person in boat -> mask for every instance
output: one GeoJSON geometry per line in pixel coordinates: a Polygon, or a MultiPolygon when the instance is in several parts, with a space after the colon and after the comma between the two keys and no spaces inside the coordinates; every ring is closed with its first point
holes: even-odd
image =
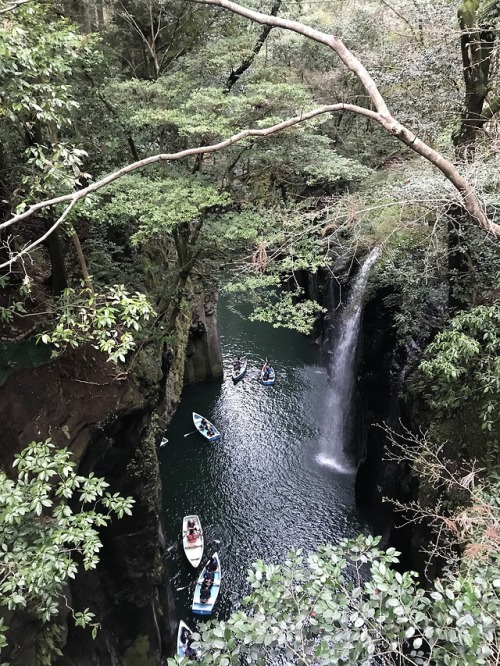
{"type": "Polygon", "coordinates": [[[188,529],[197,529],[195,524],[194,520],[190,519],[189,521],[188,519],[187,525],[188,529]]]}
{"type": "Polygon", "coordinates": [[[203,603],[207,603],[211,595],[211,586],[205,585],[205,580],[201,587],[200,594],[200,602],[203,603]]]}
{"type": "Polygon", "coordinates": [[[215,577],[215,571],[205,571],[205,577],[204,575],[205,580],[213,582],[215,577]]]}
{"type": "Polygon", "coordinates": [[[183,650],[185,655],[189,660],[194,661],[198,659],[198,657],[197,653],[195,649],[191,647],[191,643],[194,641],[191,638],[187,645],[183,647],[183,650]]]}
{"type": "Polygon", "coordinates": [[[215,432],[212,427],[208,427],[207,429],[207,433],[208,437],[213,437],[215,434],[215,432]]]}
{"type": "Polygon", "coordinates": [[[216,571],[218,567],[218,563],[217,558],[213,556],[207,564],[206,567],[206,571],[209,572],[214,572],[216,571]]]}
{"type": "Polygon", "coordinates": [[[180,637],[181,644],[184,646],[188,641],[188,640],[191,635],[191,633],[187,627],[183,627],[180,637]]]}
{"type": "Polygon", "coordinates": [[[189,542],[193,542],[197,540],[198,536],[196,529],[194,528],[195,529],[190,529],[188,532],[187,538],[189,542]]]}
{"type": "Polygon", "coordinates": [[[208,423],[205,418],[202,418],[200,424],[202,429],[208,429],[208,423]]]}
{"type": "Polygon", "coordinates": [[[263,367],[262,372],[263,380],[266,381],[269,379],[271,368],[266,362],[263,367]]]}
{"type": "Polygon", "coordinates": [[[236,371],[240,371],[241,367],[241,363],[240,356],[238,356],[236,361],[235,361],[233,365],[233,369],[236,371]]]}

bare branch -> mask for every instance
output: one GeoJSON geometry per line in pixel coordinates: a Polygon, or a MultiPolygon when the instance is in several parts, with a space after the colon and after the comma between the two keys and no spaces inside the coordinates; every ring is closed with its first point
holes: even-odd
{"type": "Polygon", "coordinates": [[[11,2],[10,2],[4,7],[0,9],[0,14],[4,14],[8,12],[12,11],[16,9],[20,6],[25,4],[31,1],[32,0],[16,0],[11,2]]]}
{"type": "Polygon", "coordinates": [[[374,80],[361,62],[344,44],[338,37],[324,33],[299,22],[266,14],[249,9],[229,0],[190,0],[197,3],[211,5],[223,8],[258,23],[286,29],[302,35],[327,46],[337,54],[347,68],[355,74],[361,82],[377,112],[374,118],[389,132],[417,153],[436,166],[455,187],[461,194],[464,207],[480,227],[486,231],[500,237],[500,225],[489,220],[478,199],[474,189],[467,179],[461,175],[453,164],[442,155],[426,144],[411,131],[396,120],[390,112],[374,80]]]}
{"type": "Polygon", "coordinates": [[[71,211],[78,199],[71,195],[72,201],[66,208],[63,213],[49,229],[39,238],[16,254],[13,254],[9,260],[1,264],[0,263],[0,268],[4,268],[11,265],[23,256],[28,254],[50,236],[51,233],[64,221],[71,211]]]}

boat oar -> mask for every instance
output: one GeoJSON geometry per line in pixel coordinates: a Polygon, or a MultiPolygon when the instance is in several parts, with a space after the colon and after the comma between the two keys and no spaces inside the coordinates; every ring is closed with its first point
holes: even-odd
{"type": "Polygon", "coordinates": [[[199,431],[197,430],[193,430],[195,431],[192,431],[188,433],[184,434],[184,437],[190,436],[191,435],[199,431]]]}

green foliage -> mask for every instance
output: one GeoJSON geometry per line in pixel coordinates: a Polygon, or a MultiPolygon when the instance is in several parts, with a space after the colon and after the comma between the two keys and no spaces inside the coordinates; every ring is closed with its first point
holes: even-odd
{"type": "Polygon", "coordinates": [[[75,184],[79,184],[80,179],[90,179],[90,174],[83,171],[83,158],[88,154],[84,151],[62,141],[49,149],[45,146],[36,144],[26,149],[27,165],[31,167],[30,173],[23,177],[23,184],[30,189],[30,196],[44,196],[74,190],[75,184]]]}
{"type": "Polygon", "coordinates": [[[325,310],[314,301],[308,300],[297,300],[301,293],[300,289],[292,293],[276,294],[276,300],[272,304],[273,299],[268,293],[266,296],[267,306],[257,306],[250,317],[251,321],[261,321],[271,323],[274,328],[285,327],[290,328],[306,335],[310,333],[311,329],[319,314],[325,310]]]}
{"type": "Polygon", "coordinates": [[[135,347],[134,335],[140,332],[144,324],[153,316],[154,312],[145,295],[138,292],[131,294],[121,285],[116,285],[101,293],[93,293],[86,289],[78,291],[71,288],[65,290],[57,302],[55,324],[52,329],[39,335],[37,339],[45,344],[53,344],[57,355],[69,347],[75,348],[87,343],[107,354],[110,362],[125,361],[125,355],[135,347]]]}
{"type": "Polygon", "coordinates": [[[24,121],[52,123],[58,128],[71,122],[70,112],[79,105],[72,99],[70,86],[66,82],[66,78],[71,72],[72,66],[91,53],[92,39],[77,34],[73,26],[66,21],[56,17],[47,5],[29,5],[20,8],[3,21],[0,30],[0,55],[2,66],[0,73],[2,86],[2,102],[1,115],[15,123],[24,121]]]}
{"type": "Polygon", "coordinates": [[[439,333],[426,350],[419,369],[423,376],[419,383],[425,392],[426,402],[439,413],[449,414],[462,409],[468,401],[481,402],[480,416],[483,430],[491,431],[498,422],[500,399],[500,358],[498,352],[500,345],[500,301],[496,300],[491,306],[483,305],[461,313],[452,320],[448,329],[439,333]]]}
{"type": "Polygon", "coordinates": [[[190,174],[182,169],[167,167],[168,171],[147,176],[136,174],[123,178],[94,199],[92,210],[87,211],[87,215],[95,221],[108,225],[122,225],[132,230],[130,240],[132,245],[138,245],[155,236],[164,236],[171,233],[176,226],[199,219],[207,209],[228,204],[229,198],[227,194],[218,192],[208,177],[197,174],[190,174]]]}
{"type": "Polygon", "coordinates": [[[88,67],[96,62],[96,37],[79,35],[77,28],[46,4],[27,4],[10,13],[0,27],[0,59],[2,63],[0,70],[0,113],[4,159],[12,150],[12,161],[23,175],[21,179],[23,186],[20,193],[30,197],[40,197],[72,190],[82,177],[89,177],[82,169],[82,157],[87,153],[65,139],[64,134],[70,131],[75,110],[80,106],[75,99],[72,76],[77,68],[88,67]],[[21,152],[18,133],[24,140],[24,158],[20,160],[16,153],[21,152]]]}
{"type": "MultiPolygon", "coordinates": [[[[130,514],[134,499],[107,492],[108,483],[92,474],[86,477],[76,474],[67,449],[57,450],[49,438],[43,442],[33,442],[17,456],[14,465],[18,471],[17,479],[11,479],[0,470],[0,604],[12,611],[22,609],[46,624],[58,614],[65,587],[70,579],[74,579],[80,567],[89,570],[97,567],[101,545],[99,530],[107,525],[114,514],[119,518],[130,514]]],[[[75,624],[83,627],[91,624],[96,630],[98,625],[92,624],[93,614],[87,609],[74,614],[75,624]]],[[[5,624],[0,631],[5,632],[5,624]]]]}
{"type": "MultiPolygon", "coordinates": [[[[214,623],[199,636],[203,653],[200,663],[220,666],[244,662],[250,664],[282,663],[315,666],[337,664],[370,664],[379,658],[388,664],[415,664],[436,663],[457,666],[490,663],[498,653],[495,619],[500,611],[499,556],[494,554],[465,574],[451,569],[428,591],[418,587],[416,573],[400,573],[394,569],[399,556],[393,547],[383,552],[376,547],[380,538],[360,537],[356,540],[342,541],[338,546],[326,545],[306,557],[300,550],[290,552],[284,565],[271,565],[258,560],[247,577],[253,592],[243,602],[243,606],[226,621],[214,623]]],[[[176,657],[168,661],[169,665],[188,662],[176,657]]]]}
{"type": "MultiPolygon", "coordinates": [[[[30,291],[31,286],[29,278],[26,275],[26,277],[18,291],[17,294],[12,294],[8,299],[8,305],[0,306],[0,324],[6,324],[12,322],[15,316],[26,312],[24,305],[24,300],[18,300],[18,293],[21,297],[25,297],[30,291]]],[[[0,289],[5,290],[10,284],[9,276],[0,276],[0,289]]]]}

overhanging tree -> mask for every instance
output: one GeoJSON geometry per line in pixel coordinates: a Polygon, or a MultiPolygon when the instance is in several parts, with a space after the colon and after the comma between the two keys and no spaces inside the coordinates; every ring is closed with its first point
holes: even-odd
{"type": "Polygon", "coordinates": [[[245,130],[238,132],[228,139],[215,144],[188,149],[175,153],[155,155],[135,162],[80,190],[61,197],[55,197],[31,206],[13,216],[0,227],[6,229],[45,208],[61,204],[67,204],[46,234],[25,246],[20,252],[14,253],[1,266],[6,267],[35,248],[42,240],[48,237],[67,217],[77,202],[92,192],[97,190],[125,174],[157,162],[176,160],[191,156],[215,152],[250,137],[268,136],[322,114],[348,111],[368,118],[375,121],[391,134],[439,169],[461,194],[463,205],[475,222],[484,230],[496,235],[500,235],[500,226],[488,218],[470,182],[463,176],[449,160],[421,140],[411,131],[392,116],[385,101],[372,78],[362,63],[346,47],[340,39],[311,28],[299,22],[257,12],[226,0],[207,0],[203,3],[227,9],[235,13],[267,26],[283,28],[295,32],[327,46],[336,52],[346,67],[358,77],[370,99],[372,108],[343,103],[328,105],[303,113],[299,116],[274,125],[263,130],[245,130]]]}

